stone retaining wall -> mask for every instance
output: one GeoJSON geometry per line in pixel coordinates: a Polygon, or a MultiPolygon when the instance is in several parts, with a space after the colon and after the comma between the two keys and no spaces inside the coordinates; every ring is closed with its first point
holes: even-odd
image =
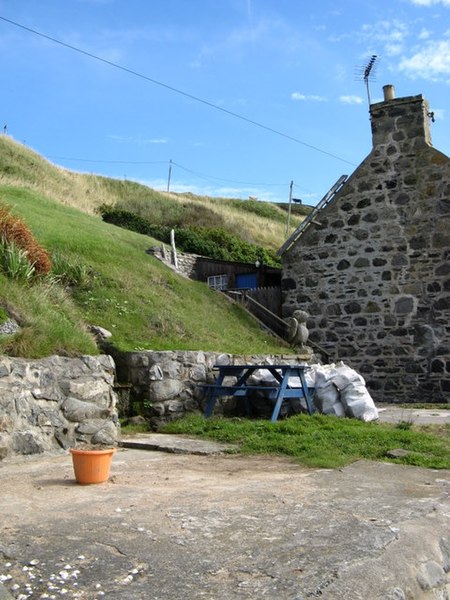
{"type": "MultiPolygon", "coordinates": [[[[257,355],[247,356],[197,351],[143,351],[126,353],[114,356],[117,367],[118,379],[121,384],[130,384],[131,401],[143,402],[147,414],[155,424],[176,419],[189,412],[204,410],[204,395],[201,384],[214,382],[217,372],[213,371],[213,364],[286,364],[304,362],[304,356],[296,355],[257,355]]],[[[236,406],[231,398],[226,401],[222,399],[217,402],[217,411],[231,414],[236,406]]]]}
{"type": "Polygon", "coordinates": [[[150,248],[147,252],[173,269],[179,274],[192,279],[196,279],[196,262],[199,257],[195,254],[190,254],[177,251],[177,270],[174,266],[174,258],[171,250],[162,245],[150,248]]]}
{"type": "Polygon", "coordinates": [[[38,360],[30,360],[0,356],[0,460],[9,455],[20,454],[24,455],[69,448],[81,442],[114,445],[118,437],[118,422],[116,406],[116,396],[113,390],[115,371],[114,361],[109,355],[74,358],[54,356],[38,360]]]}
{"type": "MultiPolygon", "coordinates": [[[[122,403],[121,417],[132,414],[132,405],[137,402],[154,425],[180,418],[189,412],[203,411],[205,399],[201,384],[215,382],[216,372],[212,370],[215,364],[254,364],[297,363],[306,360],[302,355],[263,355],[241,356],[219,353],[196,351],[144,351],[116,354],[115,359],[108,355],[73,358],[54,356],[37,360],[0,356],[0,460],[8,456],[35,454],[69,448],[81,443],[108,445],[116,445],[119,435],[117,390],[121,389],[130,398],[122,403]]],[[[236,406],[232,399],[220,399],[217,403],[217,413],[235,414],[236,406]]]]}

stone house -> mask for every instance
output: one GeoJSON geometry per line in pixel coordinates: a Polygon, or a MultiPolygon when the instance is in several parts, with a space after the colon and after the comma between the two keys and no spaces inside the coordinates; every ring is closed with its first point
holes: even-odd
{"type": "Polygon", "coordinates": [[[369,106],[374,148],[330,200],[301,231],[297,231],[282,248],[282,313],[287,318],[299,307],[309,313],[310,338],[328,351],[334,360],[343,360],[363,375],[375,400],[389,402],[450,402],[450,159],[431,146],[430,121],[433,116],[423,95],[395,98],[393,86],[384,86],[384,101],[369,106]]]}

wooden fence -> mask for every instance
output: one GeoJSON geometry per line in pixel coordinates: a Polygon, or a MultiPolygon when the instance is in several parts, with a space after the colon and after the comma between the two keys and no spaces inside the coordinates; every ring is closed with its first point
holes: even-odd
{"type": "Polygon", "coordinates": [[[260,288],[245,290],[245,298],[251,298],[275,315],[281,317],[281,287],[260,287],[260,288]]]}

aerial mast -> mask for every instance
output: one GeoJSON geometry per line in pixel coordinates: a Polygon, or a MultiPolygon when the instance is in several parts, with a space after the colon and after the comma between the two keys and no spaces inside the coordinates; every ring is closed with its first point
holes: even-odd
{"type": "Polygon", "coordinates": [[[366,62],[363,66],[358,68],[357,76],[358,79],[362,79],[365,83],[369,108],[371,103],[369,82],[375,79],[375,63],[378,57],[374,53],[366,62]]]}

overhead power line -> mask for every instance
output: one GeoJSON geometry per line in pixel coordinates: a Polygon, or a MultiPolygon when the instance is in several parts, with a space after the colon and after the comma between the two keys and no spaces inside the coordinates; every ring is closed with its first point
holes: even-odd
{"type": "Polygon", "coordinates": [[[134,164],[138,165],[153,164],[165,164],[169,161],[162,160],[158,161],[135,161],[115,160],[93,159],[87,159],[70,157],[56,156],[47,156],[48,159],[57,160],[64,160],[81,162],[94,163],[120,164],[134,164]]]}
{"type": "Polygon", "coordinates": [[[238,184],[242,185],[265,186],[274,186],[278,187],[285,186],[287,183],[261,183],[242,181],[233,180],[222,178],[217,177],[200,173],[183,166],[176,162],[172,161],[172,164],[185,171],[200,177],[207,179],[211,179],[224,182],[238,184]]]}
{"type": "Polygon", "coordinates": [[[117,160],[95,159],[87,159],[75,157],[69,157],[49,155],[45,158],[53,160],[61,160],[91,163],[113,164],[134,165],[166,164],[170,164],[179,168],[198,177],[210,180],[214,180],[242,185],[282,187],[287,183],[270,183],[241,181],[222,178],[198,172],[188,168],[174,161],[161,160],[157,161],[133,161],[117,160]]]}
{"type": "Polygon", "coordinates": [[[356,166],[355,164],[343,158],[311,144],[305,142],[295,137],[258,122],[254,120],[234,112],[194,95],[162,82],[109,60],[100,57],[94,54],[31,28],[0,15],[0,19],[17,27],[79,53],[135,76],[176,93],[246,122],[265,130],[285,138],[352,166],[356,166]]]}

